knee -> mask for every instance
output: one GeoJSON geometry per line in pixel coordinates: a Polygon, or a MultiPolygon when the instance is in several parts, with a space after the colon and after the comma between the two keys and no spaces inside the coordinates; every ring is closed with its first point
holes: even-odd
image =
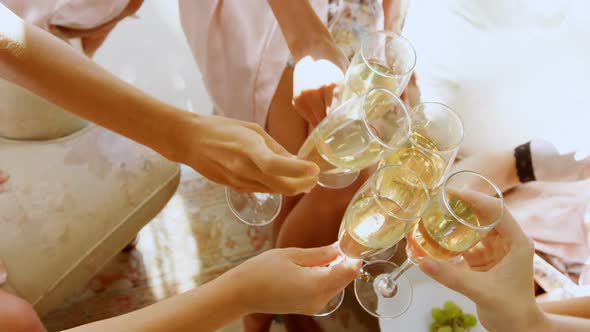
{"type": "Polygon", "coordinates": [[[0,331],[23,332],[42,332],[46,331],[43,326],[38,316],[31,305],[26,301],[6,292],[0,290],[0,331]]]}

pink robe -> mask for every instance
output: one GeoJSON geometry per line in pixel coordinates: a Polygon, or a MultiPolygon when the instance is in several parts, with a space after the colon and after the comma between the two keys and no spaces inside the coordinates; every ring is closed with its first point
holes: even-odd
{"type": "MultiPolygon", "coordinates": [[[[209,94],[214,102],[216,112],[229,117],[265,125],[270,104],[288,60],[290,53],[279,26],[267,1],[221,0],[179,0],[181,22],[189,44],[200,70],[209,94]]],[[[320,17],[327,17],[327,0],[311,0],[312,4],[320,17]]]]}
{"type": "Polygon", "coordinates": [[[556,179],[552,181],[536,181],[520,185],[506,196],[507,207],[529,236],[535,241],[535,249],[555,257],[563,263],[559,268],[564,272],[568,272],[573,275],[580,274],[579,285],[590,285],[590,158],[580,162],[585,164],[586,172],[574,179],[565,179],[568,175],[568,169],[563,170],[563,179],[556,179]]]}
{"type": "Polygon", "coordinates": [[[130,0],[0,0],[4,5],[26,21],[36,25],[46,30],[58,33],[60,27],[63,27],[78,30],[89,30],[109,22],[121,14],[128,4],[130,0]]]}

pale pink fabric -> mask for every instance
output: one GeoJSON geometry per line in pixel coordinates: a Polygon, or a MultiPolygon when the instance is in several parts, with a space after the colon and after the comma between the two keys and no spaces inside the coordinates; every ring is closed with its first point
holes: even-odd
{"type": "MultiPolygon", "coordinates": [[[[202,75],[206,87],[215,104],[216,111],[226,116],[247,121],[254,121],[264,126],[271,100],[287,62],[290,53],[277,22],[267,1],[222,0],[180,0],[179,3],[182,25],[202,75]]],[[[319,16],[323,18],[327,16],[328,0],[312,0],[311,2],[319,16]]]]}
{"type": "Polygon", "coordinates": [[[573,155],[561,155],[554,149],[543,149],[532,150],[533,158],[533,167],[537,174],[537,169],[543,170],[543,174],[535,181],[518,186],[506,196],[507,207],[519,222],[525,231],[535,242],[535,249],[558,258],[567,264],[583,264],[580,284],[590,284],[590,228],[590,157],[577,161],[573,159],[573,155]]]}
{"type": "Polygon", "coordinates": [[[36,25],[47,30],[52,30],[53,27],[65,27],[73,29],[85,30],[94,28],[112,20],[121,14],[128,4],[129,0],[0,0],[3,4],[26,21],[36,25]]]}

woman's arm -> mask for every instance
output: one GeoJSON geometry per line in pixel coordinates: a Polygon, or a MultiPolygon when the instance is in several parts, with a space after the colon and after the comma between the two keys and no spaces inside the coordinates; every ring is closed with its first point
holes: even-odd
{"type": "Polygon", "coordinates": [[[270,6],[277,20],[291,53],[296,61],[308,55],[322,55],[319,53],[330,51],[334,52],[334,60],[339,61],[335,64],[346,70],[347,61],[341,52],[335,52],[337,48],[329,31],[322,21],[316,14],[308,0],[293,1],[273,0],[268,0],[270,6]],[[335,47],[334,50],[329,48],[335,47]]]}
{"type": "Polygon", "coordinates": [[[452,172],[463,170],[469,170],[477,172],[487,177],[497,184],[503,192],[505,192],[519,185],[520,183],[517,173],[516,162],[513,151],[502,151],[498,152],[491,152],[475,154],[459,161],[453,167],[452,172]]]}
{"type": "Polygon", "coordinates": [[[307,122],[313,126],[317,125],[326,115],[326,109],[331,106],[335,90],[343,80],[345,71],[349,63],[347,58],[336,44],[327,28],[315,12],[309,1],[305,0],[294,1],[268,0],[270,6],[277,20],[292,55],[296,63],[293,76],[293,103],[296,110],[307,122]]]}
{"type": "Polygon", "coordinates": [[[339,251],[334,245],[320,248],[308,249],[291,248],[270,250],[245,262],[216,279],[191,291],[125,315],[68,330],[68,332],[101,332],[105,331],[138,332],[203,332],[214,331],[234,320],[251,313],[282,313],[312,314],[317,312],[357,276],[361,261],[348,260],[330,267],[324,266],[338,257],[339,251]]]}
{"type": "Polygon", "coordinates": [[[242,191],[278,192],[289,195],[309,190],[314,186],[318,171],[317,166],[294,158],[257,125],[230,119],[212,116],[203,116],[183,111],[149,96],[119,79],[47,32],[26,23],[4,6],[0,6],[0,77],[19,85],[67,110],[156,150],[169,159],[187,164],[209,179],[242,191]]]}
{"type": "Polygon", "coordinates": [[[541,322],[537,325],[531,327],[528,331],[534,332],[532,331],[563,332],[581,332],[590,331],[590,320],[567,316],[547,314],[545,316],[545,320],[541,322]]]}
{"type": "Polygon", "coordinates": [[[102,332],[107,331],[136,332],[215,331],[224,325],[248,313],[248,309],[244,305],[234,284],[224,283],[222,279],[216,279],[196,289],[160,302],[128,314],[78,327],[67,331],[70,332],[102,332]]]}
{"type": "Polygon", "coordinates": [[[0,4],[2,23],[0,34],[0,76],[62,107],[96,123],[125,135],[159,151],[170,151],[174,142],[160,139],[168,132],[173,129],[179,112],[171,107],[160,102],[116,78],[86,57],[80,55],[66,44],[41,29],[27,24],[0,4]]]}
{"type": "Polygon", "coordinates": [[[402,17],[402,0],[383,0],[384,20],[384,26],[385,30],[393,31],[399,34],[402,29],[405,17],[402,17]]]}
{"type": "Polygon", "coordinates": [[[561,154],[555,146],[548,142],[537,139],[520,145],[513,150],[506,151],[479,153],[468,157],[460,161],[453,167],[453,171],[466,170],[473,170],[486,176],[492,180],[505,192],[523,183],[531,181],[542,181],[546,182],[561,181],[576,181],[584,179],[590,174],[590,157],[580,160],[575,159],[574,153],[561,154]]]}
{"type": "Polygon", "coordinates": [[[577,317],[590,319],[590,297],[588,296],[561,300],[560,301],[540,302],[539,305],[543,311],[551,314],[573,316],[577,317]]]}

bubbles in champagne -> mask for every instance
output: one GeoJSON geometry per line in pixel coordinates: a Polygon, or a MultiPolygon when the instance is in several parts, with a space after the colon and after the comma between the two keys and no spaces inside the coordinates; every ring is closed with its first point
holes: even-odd
{"type": "MultiPolygon", "coordinates": [[[[425,214],[420,222],[416,225],[411,233],[408,237],[408,248],[414,258],[428,256],[438,259],[449,259],[458,255],[474,246],[480,239],[481,233],[476,229],[466,226],[449,214],[443,211],[444,207],[439,204],[432,204],[425,214]]],[[[476,227],[480,226],[478,218],[469,204],[454,196],[449,196],[448,199],[451,207],[456,214],[463,220],[476,227]]]]}
{"type": "Polygon", "coordinates": [[[394,69],[379,62],[379,60],[371,59],[366,62],[362,61],[361,63],[351,65],[346,74],[346,81],[344,86],[343,95],[344,100],[347,100],[355,96],[360,96],[375,87],[383,87],[398,95],[402,92],[398,90],[398,77],[394,76],[394,69]]]}
{"type": "Polygon", "coordinates": [[[344,217],[340,232],[340,248],[347,256],[355,258],[363,258],[373,254],[383,249],[388,248],[403,238],[408,224],[407,222],[393,217],[388,213],[395,213],[401,210],[400,206],[392,200],[381,197],[366,197],[360,199],[348,207],[344,217]]]}
{"type": "Polygon", "coordinates": [[[318,150],[322,157],[330,163],[342,169],[353,170],[358,170],[363,169],[377,162],[381,157],[384,148],[373,138],[362,120],[350,119],[338,127],[328,132],[327,130],[319,131],[316,139],[318,150]]]}
{"type": "Polygon", "coordinates": [[[404,147],[394,152],[385,158],[383,164],[398,164],[410,169],[419,176],[429,189],[434,189],[439,183],[443,176],[447,166],[445,160],[435,152],[440,151],[435,143],[426,137],[416,132],[412,133],[412,140],[404,147]]]}
{"type": "Polygon", "coordinates": [[[337,169],[334,165],[328,162],[318,151],[314,137],[313,133],[304,143],[300,149],[298,153],[298,158],[301,159],[313,162],[313,163],[317,164],[320,169],[320,173],[324,174],[328,174],[333,171],[337,169]]]}

